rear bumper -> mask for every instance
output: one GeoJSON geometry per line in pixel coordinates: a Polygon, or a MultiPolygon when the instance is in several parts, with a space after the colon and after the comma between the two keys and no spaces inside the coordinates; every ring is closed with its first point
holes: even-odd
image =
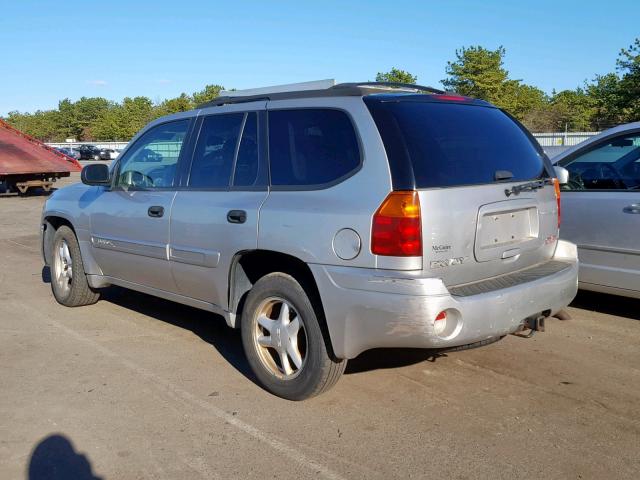
{"type": "Polygon", "coordinates": [[[413,276],[409,273],[346,267],[310,265],[321,295],[334,352],[340,358],[352,358],[368,349],[386,347],[422,348],[443,348],[468,344],[514,332],[520,329],[526,318],[548,311],[555,313],[568,305],[576,295],[578,283],[578,263],[576,246],[568,242],[560,241],[552,261],[565,263],[567,267],[555,273],[509,287],[469,296],[452,295],[440,279],[413,276]],[[439,336],[434,330],[434,320],[438,313],[447,310],[447,328],[439,336]]]}

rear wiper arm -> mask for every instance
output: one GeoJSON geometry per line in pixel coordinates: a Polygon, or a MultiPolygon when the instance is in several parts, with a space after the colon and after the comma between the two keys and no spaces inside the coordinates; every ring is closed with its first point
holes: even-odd
{"type": "Polygon", "coordinates": [[[505,189],[505,194],[508,198],[512,195],[517,195],[524,191],[534,191],[543,188],[547,182],[542,179],[514,186],[510,189],[505,189]]]}

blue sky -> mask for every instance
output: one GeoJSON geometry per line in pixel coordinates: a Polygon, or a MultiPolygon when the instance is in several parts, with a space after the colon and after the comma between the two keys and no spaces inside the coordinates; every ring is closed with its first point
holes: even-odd
{"type": "Polygon", "coordinates": [[[77,99],[82,96],[101,96],[118,101],[125,96],[146,95],[155,101],[200,89],[209,82],[230,87],[243,88],[328,78],[340,81],[372,80],[377,72],[395,67],[415,73],[422,84],[437,86],[445,76],[446,61],[453,59],[457,48],[476,44],[491,48],[503,45],[507,50],[506,65],[512,76],[546,90],[574,88],[598,73],[613,72],[618,51],[639,36],[640,1],[618,0],[614,2],[543,0],[533,2],[488,0],[439,2],[425,1],[270,1],[140,0],[65,1],[1,0],[0,17],[0,113],[54,108],[61,98],[77,99]]]}

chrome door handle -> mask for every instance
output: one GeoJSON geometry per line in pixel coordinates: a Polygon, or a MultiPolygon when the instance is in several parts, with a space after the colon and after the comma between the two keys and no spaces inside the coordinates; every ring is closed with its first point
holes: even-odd
{"type": "Polygon", "coordinates": [[[623,208],[623,212],[625,213],[634,214],[640,214],[640,203],[636,203],[627,206],[623,208]]]}

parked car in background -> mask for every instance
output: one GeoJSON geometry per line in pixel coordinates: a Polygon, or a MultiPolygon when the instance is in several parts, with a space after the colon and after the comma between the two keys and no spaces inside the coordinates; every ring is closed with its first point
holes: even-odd
{"type": "Polygon", "coordinates": [[[54,149],[70,157],[75,159],[79,159],[80,157],[80,153],[76,150],[72,148],[64,147],[57,147],[54,149]]]}
{"type": "Polygon", "coordinates": [[[562,186],[562,199],[561,203],[562,221],[561,237],[578,245],[580,264],[579,283],[583,289],[640,298],[640,121],[605,131],[565,151],[553,158],[554,163],[567,169],[569,173],[568,183],[562,186]]]}
{"type": "Polygon", "coordinates": [[[100,160],[100,149],[93,145],[80,145],[77,149],[80,155],[79,159],[84,160],[100,160]]]}
{"type": "Polygon", "coordinates": [[[279,87],[271,91],[232,92],[192,111],[167,116],[150,123],[132,140],[113,165],[91,164],[82,171],[82,183],[60,189],[45,204],[42,220],[42,248],[46,265],[51,265],[52,293],[62,305],[79,306],[97,302],[102,287],[115,284],[218,313],[233,327],[240,327],[245,354],[256,377],[270,392],[297,401],[326,391],[340,378],[348,360],[369,349],[385,347],[461,349],[484,345],[524,329],[543,330],[544,319],[567,306],[576,294],[578,267],[575,245],[558,239],[559,189],[551,163],[521,124],[489,103],[421,86],[375,83],[333,85],[315,81],[316,89],[279,87]]]}
{"type": "Polygon", "coordinates": [[[116,158],[117,158],[119,152],[117,150],[108,148],[101,148],[99,152],[99,158],[102,160],[112,160],[116,158]]]}

